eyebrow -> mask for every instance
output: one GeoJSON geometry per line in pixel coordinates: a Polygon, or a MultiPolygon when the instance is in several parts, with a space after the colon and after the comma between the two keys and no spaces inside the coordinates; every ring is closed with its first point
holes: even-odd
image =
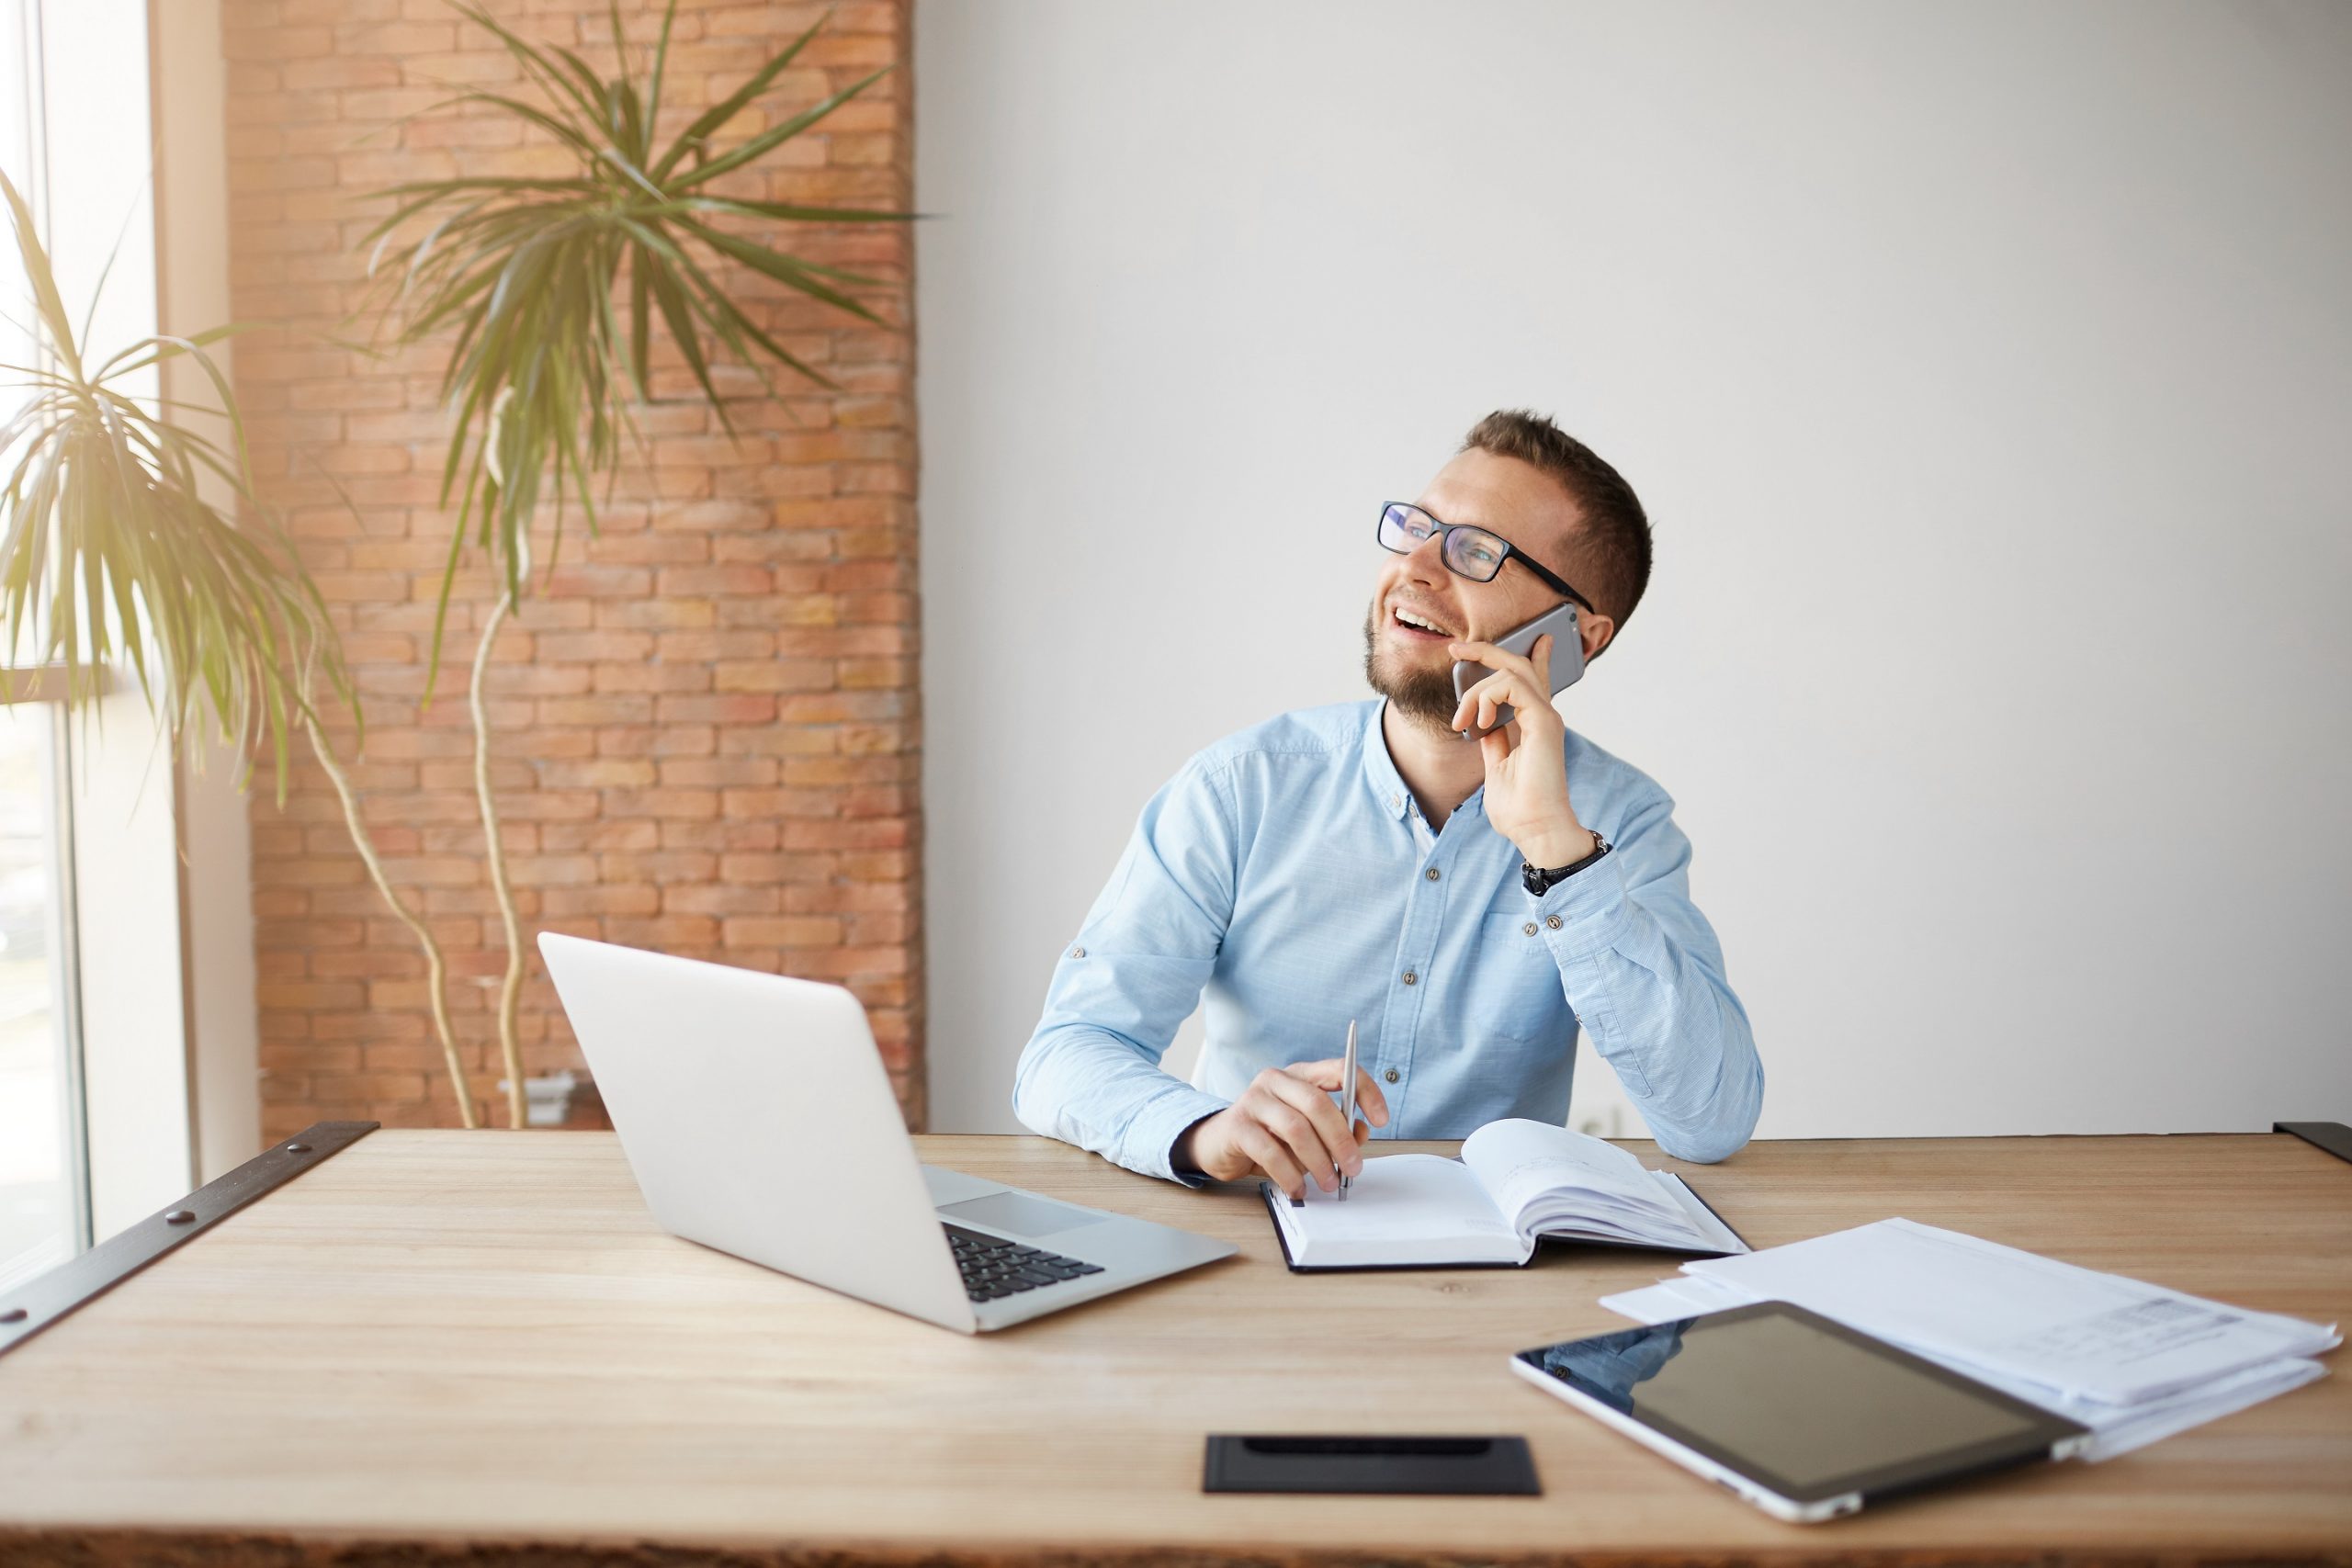
{"type": "Polygon", "coordinates": [[[1477,527],[1500,536],[1500,530],[1492,523],[1481,517],[1464,517],[1451,510],[1442,511],[1421,501],[1415,501],[1412,504],[1423,512],[1443,523],[1477,527]]]}

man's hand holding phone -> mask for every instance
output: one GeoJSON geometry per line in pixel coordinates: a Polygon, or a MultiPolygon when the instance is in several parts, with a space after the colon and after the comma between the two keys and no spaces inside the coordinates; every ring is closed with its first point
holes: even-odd
{"type": "Polygon", "coordinates": [[[1568,795],[1564,754],[1565,727],[1552,703],[1550,669],[1555,638],[1548,635],[1538,637],[1527,656],[1513,653],[1490,643],[1468,641],[1451,643],[1447,651],[1457,660],[1476,662],[1494,671],[1465,690],[1449,728],[1476,731],[1485,769],[1485,811],[1490,826],[1511,840],[1530,863],[1542,869],[1570,864],[1593,852],[1594,836],[1579,823],[1568,795]],[[1494,728],[1498,705],[1506,703],[1514,710],[1510,723],[1494,728]]]}
{"type": "MultiPolygon", "coordinates": [[[[1174,1153],[1179,1168],[1188,1166],[1217,1180],[1235,1180],[1261,1172],[1294,1199],[1304,1197],[1305,1183],[1310,1179],[1325,1192],[1337,1190],[1339,1175],[1359,1176],[1363,1164],[1361,1147],[1368,1131],[1364,1119],[1349,1128],[1330,1096],[1343,1088],[1341,1060],[1329,1059],[1261,1070],[1235,1103],[1193,1125],[1178,1142],[1174,1153]]],[[[1385,1126],[1389,1119],[1385,1099],[1369,1071],[1358,1069],[1357,1104],[1371,1126],[1385,1126]]]]}

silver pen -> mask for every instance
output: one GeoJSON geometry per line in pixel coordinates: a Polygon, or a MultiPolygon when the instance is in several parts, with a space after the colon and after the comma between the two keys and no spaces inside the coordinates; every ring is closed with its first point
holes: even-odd
{"type": "MultiPolygon", "coordinates": [[[[1358,1065],[1356,1021],[1351,1019],[1348,1031],[1343,1065],[1343,1114],[1346,1134],[1352,1140],[1356,1117],[1358,1065]]],[[[1340,1180],[1339,1201],[1346,1201],[1352,1179],[1342,1172],[1340,1180]]]]}

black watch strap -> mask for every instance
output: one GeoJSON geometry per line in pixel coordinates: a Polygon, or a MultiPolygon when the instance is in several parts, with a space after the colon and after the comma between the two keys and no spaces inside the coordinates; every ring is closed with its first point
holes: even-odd
{"type": "Polygon", "coordinates": [[[1553,886],[1591,865],[1611,852],[1612,846],[1597,831],[1592,833],[1595,848],[1585,857],[1561,868],[1540,869],[1522,860],[1522,886],[1532,897],[1541,897],[1553,886]]]}

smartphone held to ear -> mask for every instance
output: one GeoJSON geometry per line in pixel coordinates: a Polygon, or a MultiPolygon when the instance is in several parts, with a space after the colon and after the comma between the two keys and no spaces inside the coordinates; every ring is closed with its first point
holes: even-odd
{"type": "MultiPolygon", "coordinates": [[[[1548,635],[1554,639],[1550,658],[1550,682],[1554,696],[1580,679],[1585,668],[1576,605],[1571,600],[1494,640],[1496,647],[1526,657],[1539,638],[1548,635]]],[[[1457,699],[1494,671],[1476,661],[1458,661],[1453,665],[1453,681],[1457,699]]],[[[1495,729],[1511,722],[1515,713],[1510,704],[1498,704],[1495,729]]],[[[1457,732],[1465,739],[1476,739],[1489,731],[1473,728],[1457,732]]]]}

